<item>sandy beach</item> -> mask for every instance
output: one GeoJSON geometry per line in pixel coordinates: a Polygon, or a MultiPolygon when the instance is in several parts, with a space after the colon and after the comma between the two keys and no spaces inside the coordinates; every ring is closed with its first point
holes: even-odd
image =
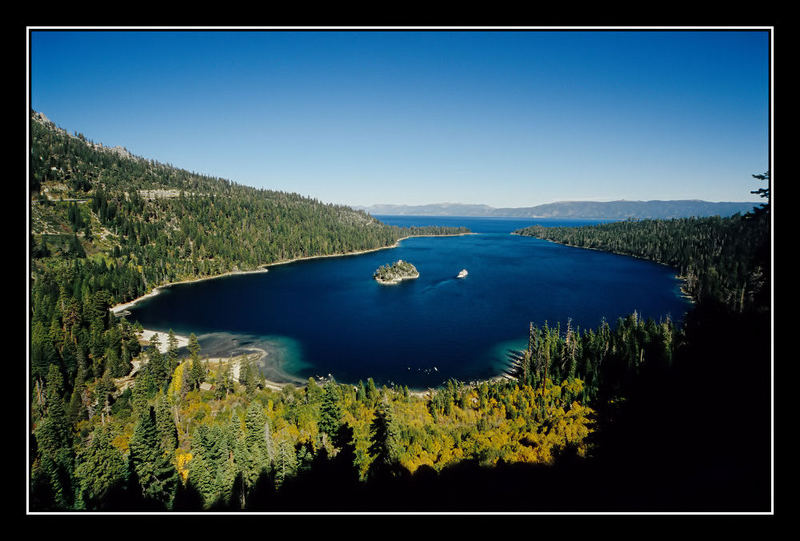
{"type": "Polygon", "coordinates": [[[116,315],[118,315],[142,300],[156,296],[160,292],[160,288],[155,288],[154,290],[138,298],[133,300],[126,303],[119,304],[112,307],[109,309],[116,315]]]}
{"type": "MultiPolygon", "coordinates": [[[[159,346],[158,350],[162,353],[166,353],[168,349],[168,343],[169,333],[165,332],[143,329],[142,333],[139,335],[141,340],[145,341],[149,344],[154,337],[158,336],[159,346]]],[[[177,347],[179,348],[188,346],[189,342],[189,338],[184,336],[174,335],[177,341],[177,347]]]]}

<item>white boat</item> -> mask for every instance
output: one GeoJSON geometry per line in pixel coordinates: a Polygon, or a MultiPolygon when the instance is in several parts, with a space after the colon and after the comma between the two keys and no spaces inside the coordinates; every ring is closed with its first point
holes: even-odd
{"type": "Polygon", "coordinates": [[[466,277],[468,273],[466,269],[463,269],[458,273],[457,278],[462,278],[466,277]]]}

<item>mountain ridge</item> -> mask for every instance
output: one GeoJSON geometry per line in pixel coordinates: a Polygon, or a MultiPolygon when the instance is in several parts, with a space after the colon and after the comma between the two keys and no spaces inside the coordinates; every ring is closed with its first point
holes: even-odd
{"type": "Polygon", "coordinates": [[[597,201],[561,201],[528,207],[498,208],[480,204],[443,203],[420,205],[400,205],[382,204],[367,206],[354,206],[353,209],[363,210],[372,215],[407,215],[485,217],[539,218],[644,219],[662,219],[712,216],[718,215],[725,217],[750,211],[758,203],[744,202],[712,202],[694,199],[684,200],[618,200],[601,202],[597,201]]]}

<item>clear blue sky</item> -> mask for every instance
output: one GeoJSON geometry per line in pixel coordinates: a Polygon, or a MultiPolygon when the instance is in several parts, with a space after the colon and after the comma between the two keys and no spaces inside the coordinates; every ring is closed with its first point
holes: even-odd
{"type": "Polygon", "coordinates": [[[30,39],[31,106],[63,128],[110,146],[119,145],[140,156],[252,186],[295,192],[329,202],[353,205],[456,202],[518,207],[564,200],[702,199],[712,201],[759,201],[748,192],[762,186],[750,176],[769,169],[769,37],[767,31],[272,31],[254,32],[34,31],[30,39]]]}

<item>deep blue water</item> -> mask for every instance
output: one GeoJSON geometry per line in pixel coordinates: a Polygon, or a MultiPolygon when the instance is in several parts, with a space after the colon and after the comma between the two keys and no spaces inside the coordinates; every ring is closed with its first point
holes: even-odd
{"type": "Polygon", "coordinates": [[[568,319],[581,328],[596,327],[604,317],[611,323],[635,310],[643,317],[681,319],[689,304],[679,294],[679,283],[668,267],[628,257],[558,245],[545,241],[508,234],[513,230],[535,223],[546,225],[585,225],[599,221],[387,216],[377,216],[386,223],[397,225],[465,225],[478,235],[405,239],[397,248],[353,256],[309,260],[271,267],[268,273],[240,275],[165,288],[162,293],[133,306],[129,320],[138,320],[146,329],[173,330],[179,334],[196,333],[206,356],[221,347],[256,345],[269,351],[265,373],[270,378],[302,381],[311,376],[333,375],[339,382],[354,383],[372,376],[378,384],[394,382],[418,389],[438,385],[452,377],[466,382],[496,376],[507,364],[507,350],[526,347],[529,322],[566,325],[568,319]],[[371,279],[375,268],[400,259],[414,263],[421,278],[385,287],[371,279]],[[464,280],[455,277],[463,267],[470,273],[464,280]]]}

